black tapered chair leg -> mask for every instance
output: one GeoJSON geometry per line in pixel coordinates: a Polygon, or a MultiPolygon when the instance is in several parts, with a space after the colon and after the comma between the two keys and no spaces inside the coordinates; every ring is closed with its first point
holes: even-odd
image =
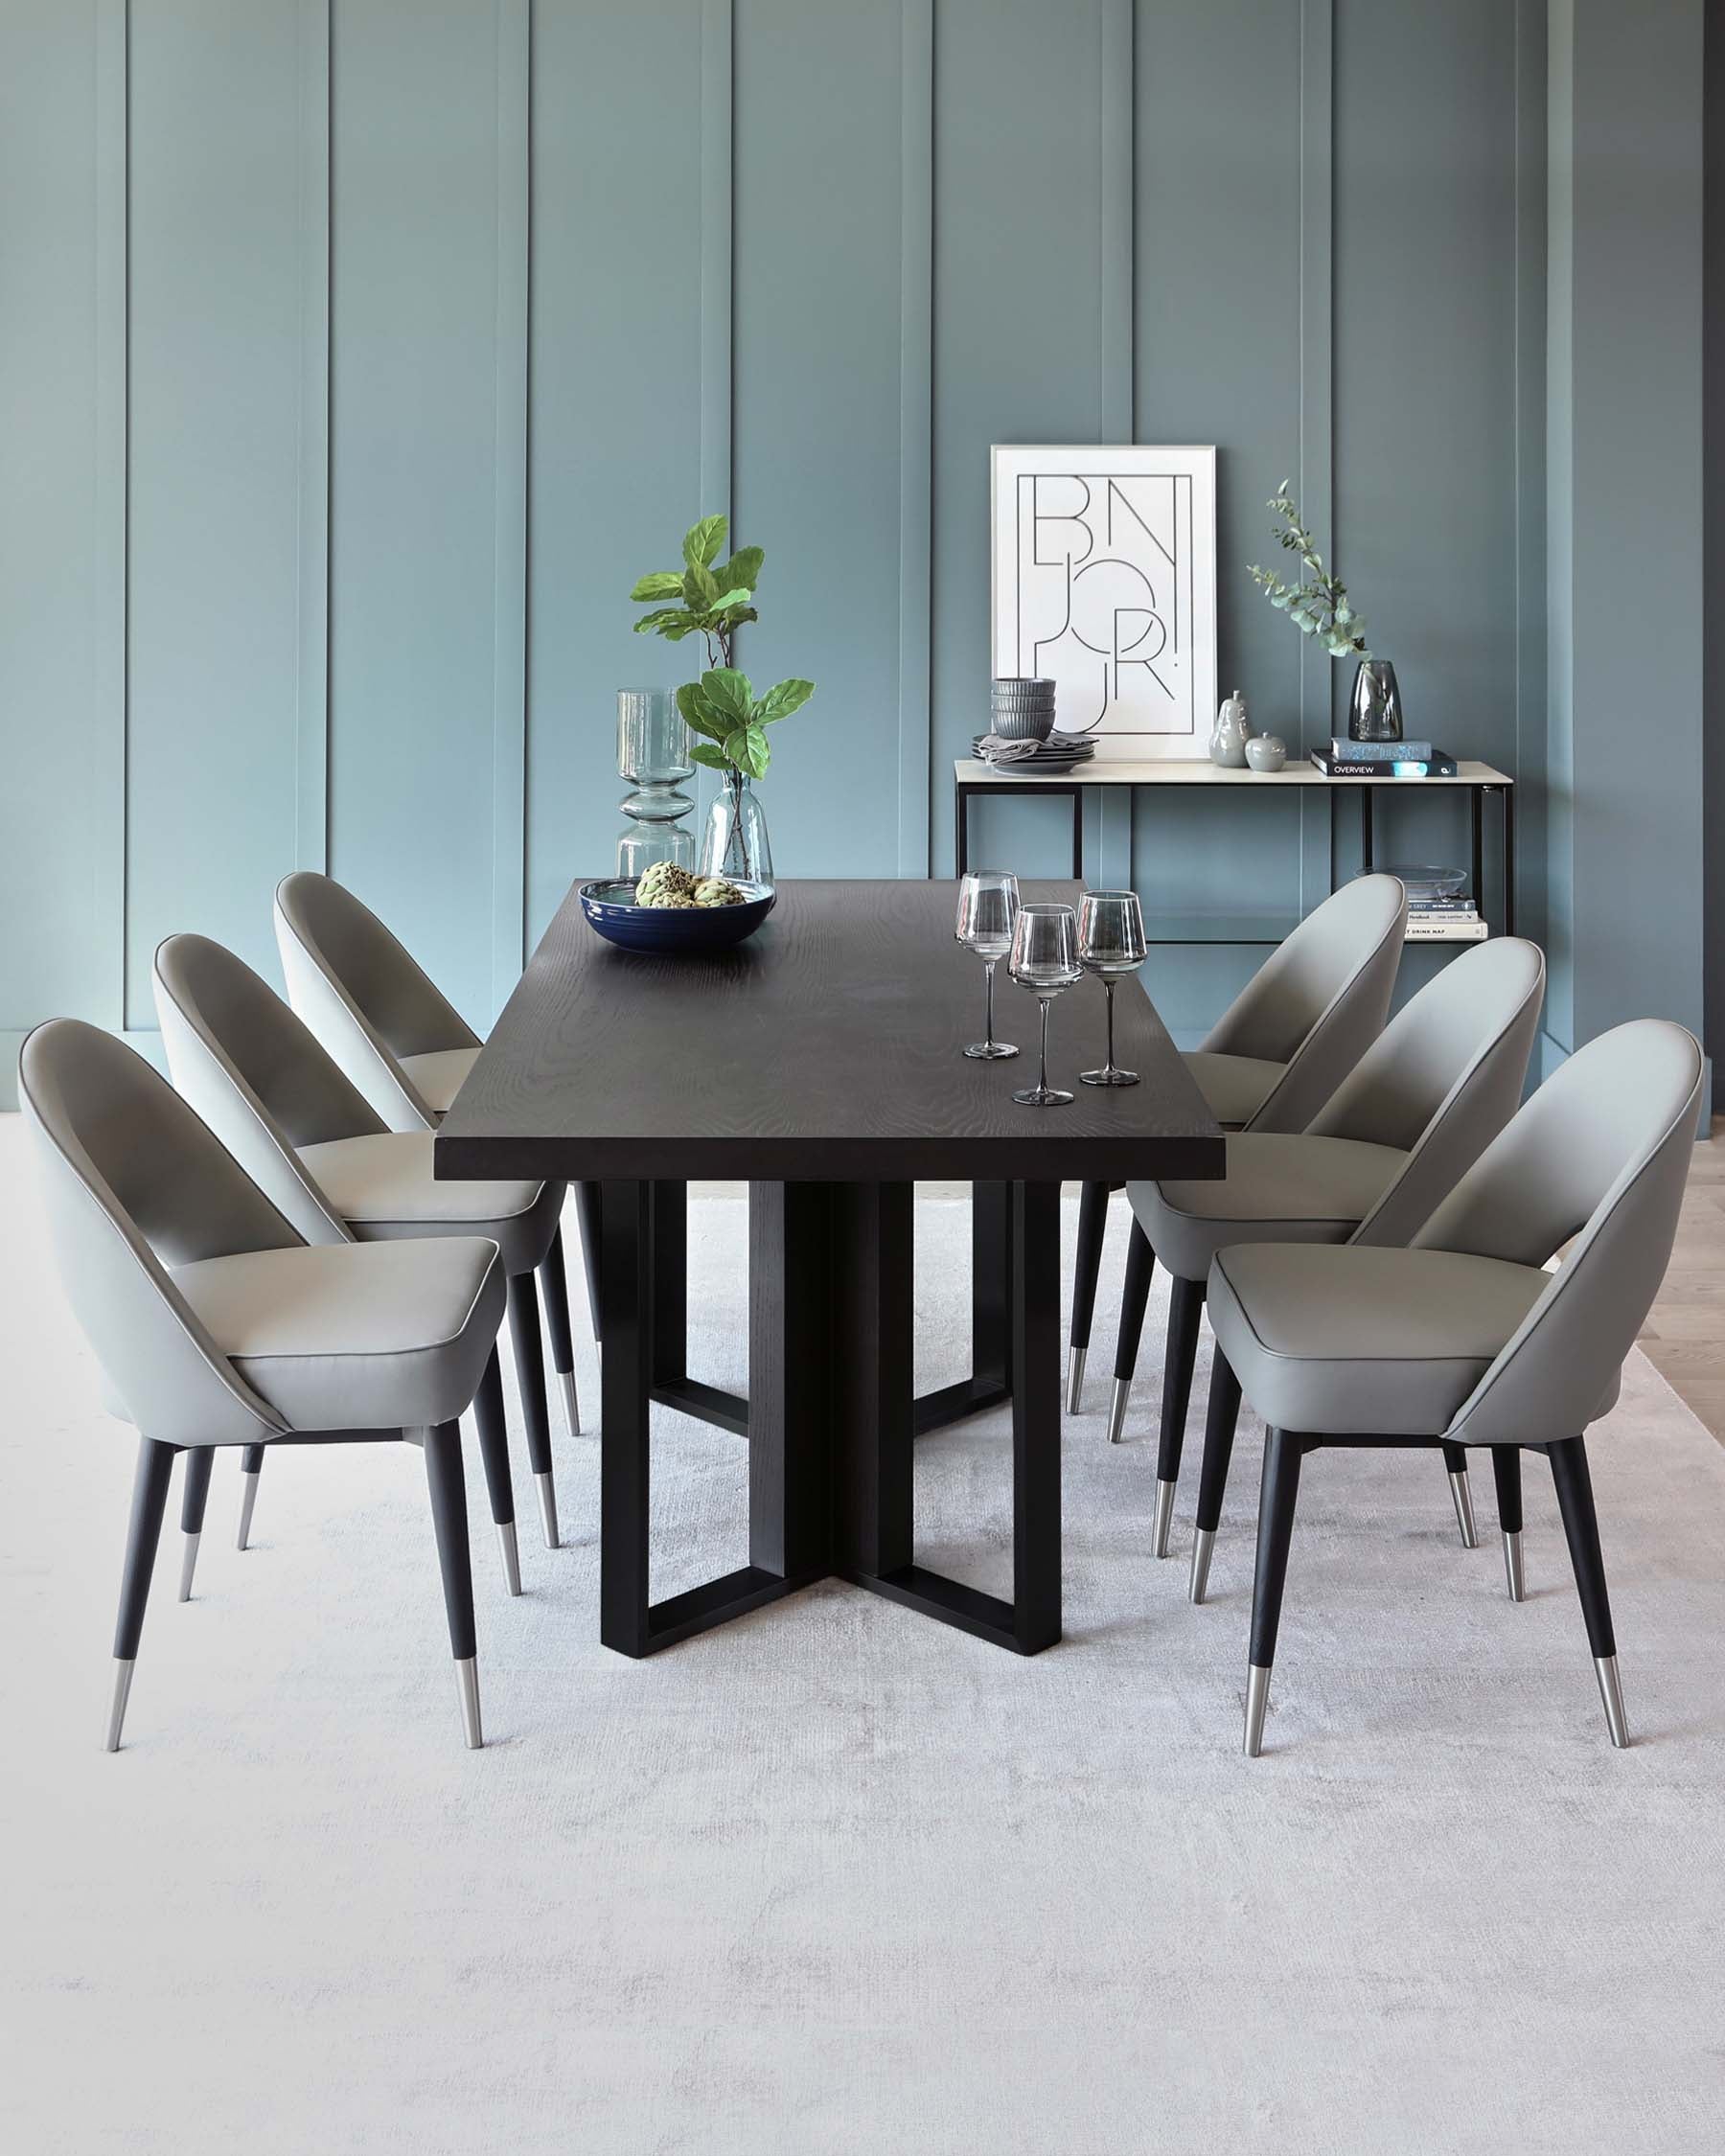
{"type": "Polygon", "coordinates": [[[1441,1446],[1462,1547],[1471,1549],[1479,1547],[1465,1448],[1461,1445],[1445,1443],[1441,1446]]]}
{"type": "Polygon", "coordinates": [[[1583,1437],[1577,1436],[1552,1443],[1547,1449],[1612,1744],[1623,1749],[1629,1742],[1618,1668],[1615,1637],[1608,1596],[1590,1473],[1583,1437]]]}
{"type": "Polygon", "coordinates": [[[112,1754],[120,1749],[122,1732],[169,1490],[175,1447],[142,1436],[138,1456],[114,1642],[115,1677],[104,1747],[112,1754]]]}
{"type": "Polygon", "coordinates": [[[1298,1492],[1303,1446],[1300,1439],[1277,1429],[1267,1433],[1260,1498],[1256,1564],[1251,1629],[1244,1751],[1249,1757],[1260,1755],[1270,1677],[1274,1662],[1298,1492]]]}
{"type": "Polygon", "coordinates": [[[1188,1597],[1194,1604],[1205,1601],[1215,1536],[1220,1521],[1241,1400],[1241,1386],[1219,1347],[1213,1355],[1197,1507],[1188,1597]]]}
{"type": "Polygon", "coordinates": [[[476,1646],[466,1489],[458,1422],[428,1427],[421,1433],[452,1655],[454,1660],[465,1739],[469,1748],[479,1749],[483,1743],[476,1669],[476,1646]]]}
{"type": "Polygon", "coordinates": [[[245,1445],[242,1451],[241,1501],[236,1547],[242,1551],[247,1548],[264,1456],[266,1447],[263,1444],[245,1445]]]}
{"type": "Polygon", "coordinates": [[[530,1274],[512,1274],[507,1283],[508,1309],[531,1468],[535,1478],[546,1548],[556,1548],[560,1543],[539,1309],[530,1274]]]}
{"type": "Polygon", "coordinates": [[[567,1284],[561,1227],[553,1237],[540,1271],[540,1292],[551,1343],[553,1365],[559,1376],[569,1434],[579,1436],[581,1428],[575,1374],[567,1284]]]}
{"type": "Polygon", "coordinates": [[[181,1511],[183,1544],[178,1600],[183,1603],[190,1600],[214,1461],[215,1447],[202,1446],[190,1449],[186,1452],[181,1511]]]}
{"type": "Polygon", "coordinates": [[[1503,1543],[1506,1582],[1510,1600],[1517,1602],[1525,1600],[1525,1575],[1522,1546],[1523,1513],[1522,1466],[1520,1447],[1499,1444],[1491,1449],[1498,1513],[1503,1543]]]}
{"type": "Polygon", "coordinates": [[[1104,1181],[1082,1183],[1074,1271],[1069,1353],[1067,1411],[1073,1414],[1079,1411],[1107,1223],[1111,1186],[1104,1181]]]}
{"type": "Polygon", "coordinates": [[[487,1483],[492,1516],[497,1534],[508,1593],[514,1597],[521,1592],[512,1478],[508,1448],[503,1390],[497,1351],[494,1345],[473,1404],[481,1457],[487,1483]]]}
{"type": "Polygon", "coordinates": [[[1206,1292],[1205,1284],[1174,1276],[1171,1283],[1170,1319],[1165,1346],[1153,1544],[1156,1557],[1168,1556],[1174,1497],[1177,1488],[1206,1292]]]}
{"type": "Polygon", "coordinates": [[[602,1184],[598,1181],[583,1181],[575,1184],[584,1264],[592,1335],[596,1343],[601,1338],[600,1261],[602,1184]]]}
{"type": "Polygon", "coordinates": [[[1111,1443],[1120,1441],[1154,1273],[1154,1255],[1142,1227],[1135,1218],[1129,1242],[1114,1374],[1114,1387],[1107,1435],[1111,1443]]]}

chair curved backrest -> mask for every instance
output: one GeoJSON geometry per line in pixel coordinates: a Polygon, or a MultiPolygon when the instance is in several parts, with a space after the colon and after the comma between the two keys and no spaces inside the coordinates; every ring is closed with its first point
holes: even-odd
{"type": "Polygon", "coordinates": [[[207,938],[183,933],[165,939],[154,955],[155,999],[173,1084],[307,1242],[327,1243],[353,1239],[297,1158],[298,1147],[383,1131],[386,1125],[289,1006],[238,956],[207,938]]]}
{"type": "Polygon", "coordinates": [[[401,1058],[478,1044],[478,1038],[380,919],[341,884],[320,873],[295,872],[283,879],[275,893],[274,925],[290,1003],[389,1127],[406,1130],[434,1127],[439,1118],[402,1068],[401,1058]]]}
{"type": "Polygon", "coordinates": [[[1258,970],[1206,1037],[1203,1050],[1278,1062],[1287,1067],[1246,1128],[1255,1132],[1303,1131],[1383,1027],[1390,1010],[1403,947],[1407,903],[1400,880],[1382,873],[1360,876],[1331,895],[1299,925],[1258,970]]]}
{"type": "Polygon", "coordinates": [[[1395,1147],[1409,1158],[1350,1240],[1378,1247],[1405,1245],[1459,1179],[1511,1118],[1521,1099],[1544,995],[1545,963],[1538,947],[1523,939],[1504,937],[1468,946],[1416,993],[1392,1020],[1309,1127],[1313,1134],[1395,1147]]]}
{"type": "Polygon", "coordinates": [[[1457,1415],[1452,1434],[1473,1442],[1543,1442],[1577,1435],[1611,1398],[1619,1373],[1658,1292],[1673,1245],[1705,1081],[1702,1050],[1688,1030],[1665,1021],[1641,1021],[1619,1026],[1579,1049],[1537,1090],[1417,1232],[1414,1245],[1542,1266],[1574,1239],[1552,1281],[1457,1415]]]}
{"type": "Polygon", "coordinates": [[[281,1416],[240,1378],[176,1287],[168,1268],[238,1252],[297,1246],[302,1240],[174,1089],[131,1048],[90,1024],[57,1019],[34,1028],[19,1055],[19,1098],[34,1135],[61,1276],[76,1315],[126,1415],[144,1434],[165,1443],[245,1443],[264,1440],[287,1428],[281,1416]]]}

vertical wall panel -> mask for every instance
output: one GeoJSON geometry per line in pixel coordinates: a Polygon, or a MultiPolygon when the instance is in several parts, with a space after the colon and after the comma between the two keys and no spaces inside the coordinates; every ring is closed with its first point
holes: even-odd
{"type": "Polygon", "coordinates": [[[900,362],[900,10],[895,6],[813,11],[795,0],[739,0],[736,9],[734,512],[736,539],[767,548],[759,624],[744,631],[737,656],[758,686],[793,674],[816,680],[816,700],[773,731],[770,822],[779,873],[842,875],[893,873],[898,854],[900,362]]]}
{"type": "Polygon", "coordinates": [[[296,861],[302,202],[300,51],[296,10],[265,0],[134,0],[131,11],[129,681],[126,1008],[130,1025],[153,1027],[150,955],[164,935],[189,929],[216,936],[273,976],[269,889],[296,861]]]}
{"type": "Polygon", "coordinates": [[[333,871],[380,910],[474,1023],[493,1015],[498,203],[497,9],[449,0],[340,0],[333,38],[334,260],[332,388],[330,848],[333,871]]]}
{"type": "MultiPolygon", "coordinates": [[[[1337,126],[1336,153],[1335,414],[1337,560],[1366,615],[1373,650],[1396,663],[1411,734],[1431,735],[1457,753],[1513,768],[1516,750],[1517,474],[1515,449],[1515,11],[1493,0],[1422,0],[1388,10],[1360,0],[1337,0],[1337,112],[1393,112],[1393,127],[1337,126]]],[[[1380,821],[1379,859],[1467,863],[1466,812],[1461,800],[1396,796],[1380,821]]]]}
{"type": "MultiPolygon", "coordinates": [[[[632,636],[629,588],[647,570],[679,565],[680,534],[703,510],[702,472],[728,480],[728,368],[724,410],[702,426],[703,232],[722,219],[728,262],[729,197],[715,202],[703,187],[702,15],[714,13],[713,0],[670,0],[596,14],[583,0],[539,0],[534,11],[529,811],[529,935],[536,939],[575,877],[606,873],[613,865],[621,784],[615,776],[615,689],[688,678],[695,648],[632,636]]],[[[728,344],[728,275],[704,300],[728,344]]],[[[728,34],[717,57],[728,84],[728,34]]]]}
{"type": "MultiPolygon", "coordinates": [[[[1033,0],[941,0],[936,11],[933,796],[935,873],[952,874],[952,763],[986,724],[989,676],[989,450],[991,443],[1097,442],[1104,431],[1100,114],[1102,0],[1051,9],[1033,0]]],[[[1066,874],[1070,864],[1064,807],[1007,802],[978,807],[972,859],[1014,865],[1028,874],[1066,874]]]]}
{"type": "MultiPolygon", "coordinates": [[[[1217,445],[1218,651],[1223,689],[1243,688],[1255,722],[1300,749],[1300,639],[1251,583],[1246,564],[1270,558],[1268,499],[1284,476],[1300,485],[1302,433],[1300,309],[1301,224],[1301,10],[1271,0],[1185,0],[1149,11],[1139,25],[1138,66],[1136,406],[1140,439],[1217,445]],[[1198,84],[1227,84],[1228,122],[1224,129],[1198,84]]],[[[1240,802],[1143,792],[1137,802],[1133,881],[1156,909],[1297,912],[1300,894],[1300,806],[1285,797],[1240,802]]],[[[1188,1029],[1215,1015],[1218,972],[1244,974],[1262,953],[1161,953],[1154,991],[1169,1023],[1188,1029]]]]}
{"type": "MultiPolygon", "coordinates": [[[[108,1023],[119,1021],[120,924],[108,865],[122,840],[119,819],[103,813],[121,782],[113,720],[123,708],[124,666],[99,664],[105,616],[122,595],[99,519],[124,520],[124,195],[104,204],[96,98],[104,7],[69,4],[58,9],[9,10],[0,90],[0,715],[8,749],[0,862],[0,1026],[15,1037],[44,1017],[65,1011],[108,1023]],[[99,254],[99,226],[107,216],[107,247],[99,254]]],[[[120,124],[118,180],[124,189],[124,96],[106,117],[120,124]]],[[[124,83],[124,46],[105,56],[124,83]]]]}

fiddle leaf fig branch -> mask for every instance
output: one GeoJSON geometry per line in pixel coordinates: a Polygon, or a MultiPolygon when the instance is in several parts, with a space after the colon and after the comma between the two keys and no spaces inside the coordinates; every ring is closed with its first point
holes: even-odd
{"type": "Polygon", "coordinates": [[[1274,572],[1253,564],[1248,572],[1278,610],[1285,611],[1301,632],[1319,638],[1331,657],[1369,656],[1364,617],[1351,607],[1346,585],[1326,568],[1311,536],[1301,523],[1286,479],[1267,506],[1281,520],[1276,536],[1278,546],[1297,556],[1307,573],[1304,583],[1293,586],[1274,572]]]}
{"type": "Polygon", "coordinates": [[[814,693],[815,683],[800,677],[787,678],[756,698],[749,677],[733,665],[733,641],[740,626],[759,618],[752,600],[765,557],[760,547],[740,548],[722,565],[714,567],[728,528],[724,516],[702,517],[683,537],[683,569],[650,573],[636,582],[631,599],[655,608],[633,624],[635,633],[655,633],[676,643],[696,632],[703,636],[709,664],[697,682],[685,683],[676,695],[679,711],[697,741],[689,751],[697,763],[722,772],[739,790],[742,777],[763,778],[771,757],[766,728],[799,709],[814,693]]]}

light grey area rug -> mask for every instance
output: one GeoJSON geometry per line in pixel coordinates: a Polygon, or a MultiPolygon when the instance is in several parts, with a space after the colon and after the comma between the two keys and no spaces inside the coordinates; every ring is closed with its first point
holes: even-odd
{"type": "MultiPolygon", "coordinates": [[[[1148,1558],[1162,1301],[1153,1306],[1128,1444],[1102,1442],[1124,1219],[1110,1237],[1088,1413],[1067,1424],[1067,1640],[1028,1663],[833,1584],[639,1664],[596,1644],[596,1444],[559,1439],[565,1551],[549,1554],[523,1531],[524,1600],[508,1602],[472,1470],[487,1750],[461,1750],[419,1455],[399,1447],[283,1454],[266,1463],[252,1552],[232,1549],[237,1463],[218,1466],[196,1601],[176,1606],[177,1528],[172,1512],[121,1756],[97,1749],[131,1460],[44,1265],[12,1119],[4,1135],[9,1405],[0,1449],[5,1630],[0,2146],[21,2152],[547,2152],[912,2151],[967,2156],[1131,2151],[1691,2151],[1719,2145],[1725,2083],[1725,1456],[1640,1359],[1593,1451],[1635,1749],[1608,1749],[1548,1478],[1529,1472],[1527,1606],[1505,1597],[1487,1475],[1479,1493],[1484,1548],[1463,1553],[1435,1456],[1320,1456],[1305,1477],[1265,1757],[1239,1755],[1258,1431],[1244,1429],[1208,1609],[1184,1601],[1205,1378],[1201,1370],[1172,1563],[1148,1558]]],[[[1006,1422],[997,1414],[925,1443],[917,1500],[927,1559],[1001,1590],[1009,1570],[1006,1422]]],[[[667,1414],[656,1432],[659,1594],[740,1560],[745,1533],[742,1446],[667,1414]]],[[[719,1200],[693,1208],[699,1374],[744,1382],[744,1208],[719,1200]]],[[[966,1210],[947,1201],[918,1209],[922,1383],[957,1375],[966,1344],[966,1210]]]]}

